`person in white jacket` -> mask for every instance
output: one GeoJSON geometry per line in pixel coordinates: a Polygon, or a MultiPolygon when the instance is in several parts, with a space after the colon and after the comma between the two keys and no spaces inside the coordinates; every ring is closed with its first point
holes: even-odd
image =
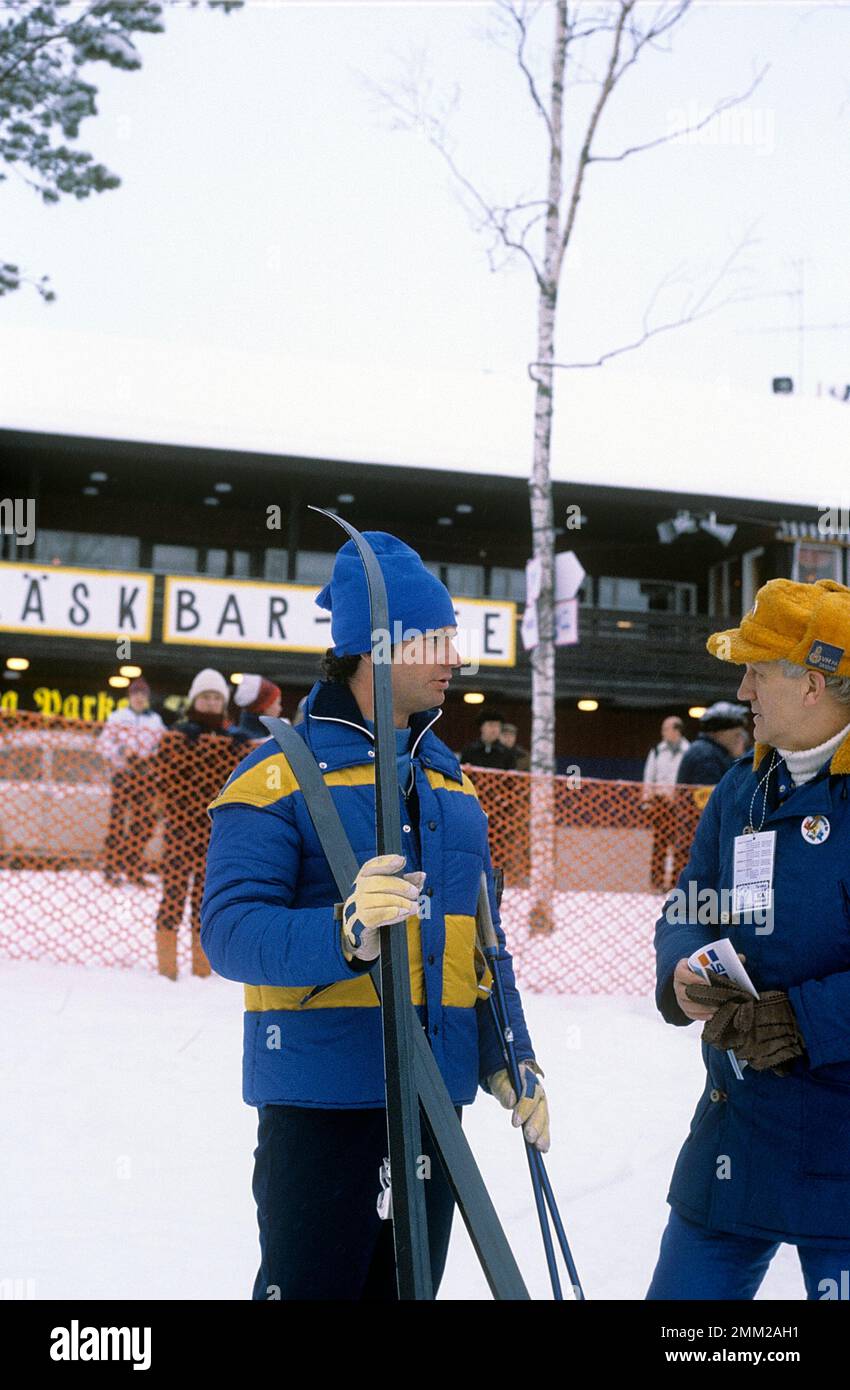
{"type": "Polygon", "coordinates": [[[112,797],[109,822],[104,851],[104,878],[114,882],[122,873],[131,882],[144,883],[144,852],[155,822],[153,759],[158,750],[165,727],[159,714],[150,709],[150,687],[142,678],[135,678],[128,687],[128,706],[117,709],[109,715],[98,740],[99,752],[112,770],[112,797]]]}
{"type": "Polygon", "coordinates": [[[673,841],[674,817],[672,809],[679,765],[690,744],[683,734],[683,721],[676,716],[667,716],[661,724],[661,741],[650,750],[645,763],[643,777],[642,804],[652,820],[653,836],[651,863],[651,880],[653,888],[663,891],[666,887],[666,870],[667,852],[673,841]]]}

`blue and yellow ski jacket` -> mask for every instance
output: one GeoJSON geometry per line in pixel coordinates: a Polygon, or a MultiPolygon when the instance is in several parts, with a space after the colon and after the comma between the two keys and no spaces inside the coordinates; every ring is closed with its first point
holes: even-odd
{"type": "MultiPolygon", "coordinates": [[[[269,740],[243,759],[210,807],[212,822],[202,914],[201,942],[215,972],[245,984],[243,1098],[249,1105],[280,1104],[328,1108],[381,1108],[385,1102],[380,1007],[362,963],[345,961],[334,908],[339,895],[300,789],[285,756],[269,740]]],[[[419,914],[407,922],[412,997],[454,1104],[470,1104],[488,1076],[505,1064],[479,977],[475,919],[481,871],[486,873],[518,1059],[534,1057],[495,901],[485,816],[472,784],[454,755],[431,730],[442,711],[436,708],[410,717],[411,792],[400,797],[406,867],[427,873],[419,914]]],[[[296,727],[318,762],[360,865],[376,854],[374,739],[347,685],[319,681],[308,696],[304,722],[296,727]]]]}

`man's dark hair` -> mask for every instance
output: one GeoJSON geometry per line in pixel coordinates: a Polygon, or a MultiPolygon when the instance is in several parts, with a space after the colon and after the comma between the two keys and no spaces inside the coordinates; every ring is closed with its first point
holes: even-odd
{"type": "Polygon", "coordinates": [[[321,679],[331,682],[346,684],[356,671],[361,659],[359,654],[340,656],[335,655],[333,649],[329,647],[321,658],[319,666],[321,679]]]}
{"type": "Polygon", "coordinates": [[[487,722],[494,721],[501,724],[504,722],[502,713],[497,710],[490,709],[482,711],[478,717],[477,724],[479,729],[487,722]]]}

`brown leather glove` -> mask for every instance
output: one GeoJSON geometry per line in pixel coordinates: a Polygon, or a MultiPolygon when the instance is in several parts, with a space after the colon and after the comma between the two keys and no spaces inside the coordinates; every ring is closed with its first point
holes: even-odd
{"type": "Polygon", "coordinates": [[[748,1062],[754,1071],[773,1070],[779,1075],[786,1075],[794,1058],[803,1055],[805,1047],[790,1000],[785,992],[777,990],[765,991],[757,1000],[731,983],[720,982],[715,985],[694,984],[686,987],[686,993],[694,1002],[711,1005],[722,991],[724,998],[713,1017],[705,1023],[703,1041],[725,1050],[733,1049],[739,1060],[748,1062]]]}
{"type": "Polygon", "coordinates": [[[715,1014],[706,1022],[702,1036],[705,1041],[723,1050],[734,1047],[735,1043],[727,1040],[727,1033],[734,1025],[737,1009],[753,996],[730,980],[715,976],[712,982],[703,982],[688,984],[685,989],[686,996],[693,1002],[708,1007],[715,1007],[715,1014]]]}

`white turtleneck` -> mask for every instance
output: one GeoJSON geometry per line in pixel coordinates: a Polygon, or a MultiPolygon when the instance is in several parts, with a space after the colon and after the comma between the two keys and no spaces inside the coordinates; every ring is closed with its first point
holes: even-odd
{"type": "Polygon", "coordinates": [[[850,723],[830,739],[821,744],[807,750],[785,750],[777,747],[777,751],[784,760],[795,786],[803,785],[812,779],[825,762],[829,760],[850,731],[850,723]]]}

